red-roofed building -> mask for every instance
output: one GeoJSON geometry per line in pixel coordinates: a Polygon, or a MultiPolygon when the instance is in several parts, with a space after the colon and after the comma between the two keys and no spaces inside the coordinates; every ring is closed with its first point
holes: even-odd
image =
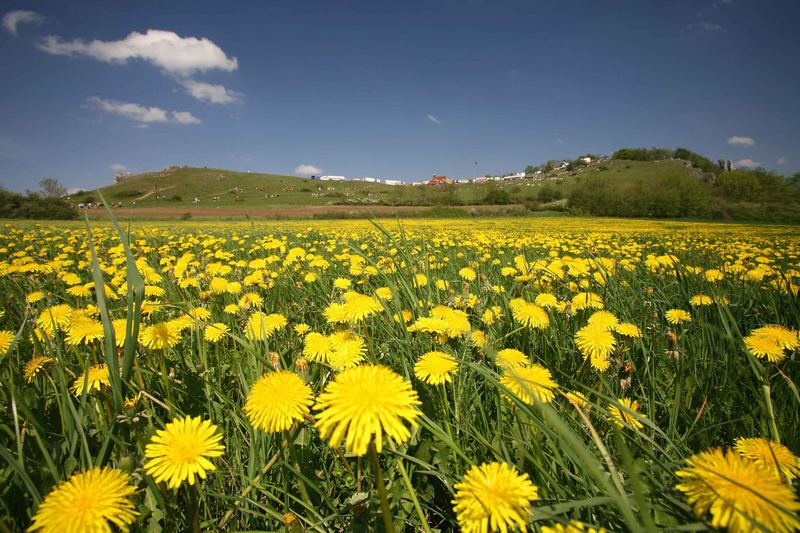
{"type": "Polygon", "coordinates": [[[432,179],[427,182],[430,185],[435,185],[446,184],[451,183],[451,181],[448,177],[444,176],[434,176],[432,179]]]}

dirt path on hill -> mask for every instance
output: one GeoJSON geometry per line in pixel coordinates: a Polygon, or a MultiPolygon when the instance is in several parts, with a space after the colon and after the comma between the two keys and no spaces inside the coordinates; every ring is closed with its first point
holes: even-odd
{"type": "MultiPolygon", "coordinates": [[[[126,207],[113,209],[115,216],[123,218],[162,218],[181,217],[188,213],[193,217],[261,217],[266,218],[281,217],[305,218],[327,214],[343,214],[355,216],[362,214],[366,217],[372,215],[401,214],[412,214],[429,210],[434,206],[366,206],[324,205],[322,206],[305,206],[274,208],[188,207],[150,207],[132,208],[126,207]]],[[[487,214],[498,213],[522,208],[522,204],[510,204],[508,205],[491,205],[447,206],[469,212],[475,212],[487,214]]],[[[89,214],[94,217],[108,216],[104,208],[90,209],[89,214]]]]}
{"type": "Polygon", "coordinates": [[[135,199],[135,201],[137,201],[145,199],[154,194],[159,194],[163,192],[174,188],[176,186],[172,185],[158,190],[152,190],[135,199]]]}

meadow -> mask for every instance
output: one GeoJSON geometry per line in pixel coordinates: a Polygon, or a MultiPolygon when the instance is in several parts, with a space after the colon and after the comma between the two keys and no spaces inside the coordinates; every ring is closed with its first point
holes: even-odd
{"type": "Polygon", "coordinates": [[[469,531],[699,531],[716,528],[734,531],[791,531],[800,528],[800,360],[800,235],[795,227],[568,218],[456,220],[137,223],[123,228],[111,223],[4,223],[0,232],[0,531],[469,531]]]}

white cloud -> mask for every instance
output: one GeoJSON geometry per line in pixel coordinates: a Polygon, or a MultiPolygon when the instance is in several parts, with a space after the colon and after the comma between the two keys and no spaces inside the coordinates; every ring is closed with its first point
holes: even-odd
{"type": "Polygon", "coordinates": [[[193,115],[189,112],[183,111],[171,111],[170,114],[172,121],[182,124],[199,124],[203,121],[193,115]]]}
{"type": "Polygon", "coordinates": [[[687,31],[694,34],[699,35],[720,31],[724,28],[721,25],[707,22],[706,21],[689,24],[687,27],[687,31]]]}
{"type": "Polygon", "coordinates": [[[752,137],[746,136],[732,136],[727,139],[727,143],[731,145],[753,146],[757,143],[752,137]]]}
{"type": "Polygon", "coordinates": [[[115,163],[111,165],[108,167],[115,172],[121,172],[129,170],[126,166],[120,163],[115,163]]]}
{"type": "Polygon", "coordinates": [[[226,88],[222,85],[206,83],[190,79],[186,79],[179,82],[186,90],[186,92],[198,100],[210,103],[223,105],[241,102],[244,95],[235,91],[226,88]]]}
{"type": "Polygon", "coordinates": [[[148,107],[140,104],[114,101],[94,96],[87,99],[88,104],[102,111],[122,116],[142,124],[173,122],[183,124],[199,124],[201,121],[188,112],[178,111],[169,111],[156,107],[148,107]]]}
{"type": "Polygon", "coordinates": [[[762,167],[762,163],[749,159],[743,159],[735,162],[734,165],[738,167],[751,168],[755,168],[762,167]]]}
{"type": "Polygon", "coordinates": [[[427,118],[434,124],[438,125],[441,124],[441,119],[431,114],[427,114],[426,117],[427,118]]]}
{"type": "Polygon", "coordinates": [[[303,175],[316,175],[321,173],[322,169],[316,166],[307,164],[301,164],[294,168],[295,173],[303,175]]]}
{"type": "Polygon", "coordinates": [[[166,72],[183,76],[188,76],[195,72],[200,72],[217,69],[227,71],[232,71],[238,69],[238,60],[234,57],[228,57],[222,49],[207,38],[182,37],[171,31],[149,29],[145,33],[133,32],[123,39],[115,41],[109,41],[77,39],[66,41],[57,36],[48,36],[39,43],[39,48],[48,53],[58,55],[90,57],[106,63],[124,63],[130,59],[142,59],[162,69],[166,72]]]}
{"type": "Polygon", "coordinates": [[[5,14],[2,19],[2,25],[4,29],[16,37],[18,34],[18,28],[19,24],[27,23],[38,24],[44,20],[44,17],[36,12],[23,10],[15,10],[5,14]]]}
{"type": "Polygon", "coordinates": [[[779,157],[777,160],[777,164],[780,165],[785,165],[788,161],[789,160],[785,157],[779,157]]]}
{"type": "Polygon", "coordinates": [[[156,107],[148,107],[133,103],[120,102],[108,100],[94,96],[87,99],[87,102],[100,110],[110,113],[120,115],[138,122],[146,123],[157,122],[168,122],[169,120],[166,110],[156,107]]]}

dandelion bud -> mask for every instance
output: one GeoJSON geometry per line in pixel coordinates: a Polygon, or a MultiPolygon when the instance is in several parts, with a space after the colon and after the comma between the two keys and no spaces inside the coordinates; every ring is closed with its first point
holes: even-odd
{"type": "Polygon", "coordinates": [[[671,346],[675,346],[678,342],[679,339],[677,334],[670,329],[668,329],[666,333],[666,339],[667,341],[671,346]]]}
{"type": "Polygon", "coordinates": [[[280,355],[276,352],[270,352],[269,354],[270,358],[270,362],[273,367],[275,370],[279,370],[281,367],[280,355]]]}

